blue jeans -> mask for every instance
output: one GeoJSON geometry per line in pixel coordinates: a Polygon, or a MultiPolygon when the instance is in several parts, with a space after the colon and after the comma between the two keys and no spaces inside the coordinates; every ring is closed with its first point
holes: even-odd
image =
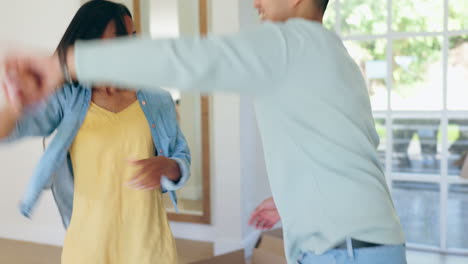
{"type": "Polygon", "coordinates": [[[333,249],[328,251],[321,255],[316,255],[310,252],[303,254],[301,258],[296,262],[300,264],[407,264],[405,245],[400,245],[398,246],[382,246],[359,248],[355,249],[351,248],[345,249],[333,249]]]}

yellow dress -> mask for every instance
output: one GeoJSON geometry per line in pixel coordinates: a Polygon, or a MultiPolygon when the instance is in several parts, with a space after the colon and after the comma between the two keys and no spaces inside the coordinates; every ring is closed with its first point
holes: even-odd
{"type": "Polygon", "coordinates": [[[83,124],[78,133],[70,149],[75,179],[74,207],[71,222],[66,235],[62,257],[62,264],[172,264],[177,263],[177,255],[174,241],[163,204],[161,191],[159,189],[150,192],[130,189],[125,183],[133,176],[137,169],[127,163],[127,159],[144,159],[154,156],[154,148],[150,129],[146,118],[137,101],[118,114],[108,111],[92,103],[83,124]]]}

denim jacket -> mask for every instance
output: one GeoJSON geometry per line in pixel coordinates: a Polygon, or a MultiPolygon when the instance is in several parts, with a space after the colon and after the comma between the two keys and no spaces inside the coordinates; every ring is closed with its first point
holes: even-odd
{"type": "MultiPolygon", "coordinates": [[[[25,137],[33,136],[46,137],[57,131],[51,142],[45,151],[29,182],[24,196],[20,204],[21,213],[26,217],[30,216],[43,190],[51,188],[65,228],[69,226],[73,207],[74,181],[71,160],[69,154],[69,149],[77,134],[86,116],[91,100],[92,92],[91,88],[80,84],[70,84],[65,86],[52,96],[42,105],[29,112],[18,122],[14,131],[4,142],[10,142],[25,137]]],[[[137,98],[150,126],[152,136],[156,154],[175,160],[178,164],[181,172],[181,177],[177,182],[173,182],[163,177],[161,183],[163,193],[168,192],[177,211],[177,198],[175,192],[185,184],[189,178],[191,157],[187,143],[177,123],[175,107],[172,99],[169,93],[161,89],[152,92],[142,91],[137,91],[137,98]]]]}

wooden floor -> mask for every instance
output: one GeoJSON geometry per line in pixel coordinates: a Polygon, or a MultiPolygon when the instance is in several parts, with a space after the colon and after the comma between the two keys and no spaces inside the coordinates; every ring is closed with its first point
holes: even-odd
{"type": "MultiPolygon", "coordinates": [[[[47,246],[31,243],[0,239],[0,264],[60,264],[61,247],[47,246]]],[[[187,240],[176,239],[179,256],[179,264],[188,264],[199,260],[203,260],[213,256],[213,243],[199,242],[187,240]]],[[[411,251],[407,251],[408,260],[408,264],[464,264],[468,263],[468,257],[456,256],[447,256],[425,252],[411,251]]]]}
{"type": "Polygon", "coordinates": [[[60,264],[61,248],[57,247],[40,245],[31,243],[0,239],[0,263],[5,264],[60,264]]]}
{"type": "MultiPolygon", "coordinates": [[[[27,242],[23,242],[10,240],[0,239],[0,264],[60,264],[61,248],[58,247],[41,245],[27,242]]],[[[213,256],[213,243],[199,242],[186,240],[176,239],[177,247],[179,255],[179,264],[188,264],[200,260],[206,259],[213,256]]]]}

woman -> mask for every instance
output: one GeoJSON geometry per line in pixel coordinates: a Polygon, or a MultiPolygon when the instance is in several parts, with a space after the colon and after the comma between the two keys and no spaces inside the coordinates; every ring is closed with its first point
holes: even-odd
{"type": "MultiPolygon", "coordinates": [[[[170,94],[162,90],[151,92],[115,89],[105,85],[92,87],[79,83],[67,84],[45,102],[31,107],[35,102],[24,100],[28,92],[9,89],[18,85],[17,81],[25,82],[34,81],[26,76],[10,76],[9,81],[4,87],[9,103],[0,113],[0,138],[10,141],[27,136],[49,136],[53,131],[57,133],[44,155],[32,179],[20,209],[28,217],[41,191],[50,184],[67,231],[62,256],[62,264],[177,263],[175,245],[163,205],[161,189],[168,191],[175,204],[174,191],[182,186],[189,176],[190,156],[186,141],[177,124],[175,107],[170,94]]],[[[132,34],[134,30],[130,12],[123,5],[103,0],[93,0],[82,6],[75,16],[62,39],[57,50],[65,50],[78,40],[107,39],[132,34]]]]}

